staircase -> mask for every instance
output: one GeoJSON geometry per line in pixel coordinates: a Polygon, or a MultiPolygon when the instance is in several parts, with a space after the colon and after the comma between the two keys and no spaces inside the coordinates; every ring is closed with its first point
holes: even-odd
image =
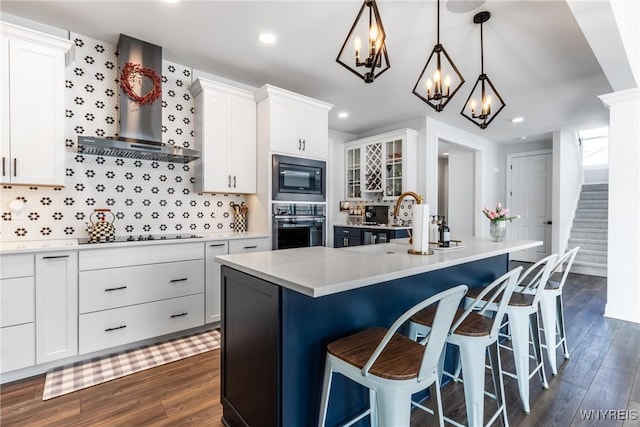
{"type": "Polygon", "coordinates": [[[607,252],[608,230],[608,184],[584,184],[581,190],[580,197],[568,243],[568,249],[578,246],[581,248],[577,255],[572,268],[572,272],[607,277],[607,252]]]}

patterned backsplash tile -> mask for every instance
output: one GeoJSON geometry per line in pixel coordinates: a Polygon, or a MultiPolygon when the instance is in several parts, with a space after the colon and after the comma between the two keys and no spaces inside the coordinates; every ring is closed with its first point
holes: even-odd
{"type": "MultiPolygon", "coordinates": [[[[66,69],[65,133],[66,137],[66,179],[64,187],[2,186],[0,231],[2,241],[59,239],[87,237],[86,227],[95,208],[108,208],[115,215],[116,235],[136,235],[232,231],[233,219],[229,206],[230,201],[237,203],[246,200],[243,195],[199,194],[193,192],[194,173],[192,164],[180,164],[78,154],[77,135],[100,136],[115,136],[118,128],[118,70],[114,46],[76,34],[70,34],[76,46],[75,62],[66,69]],[[19,198],[26,203],[18,219],[8,207],[9,202],[19,198]]],[[[194,101],[189,89],[192,79],[192,68],[163,60],[162,80],[163,142],[189,148],[194,147],[194,101]]]]}

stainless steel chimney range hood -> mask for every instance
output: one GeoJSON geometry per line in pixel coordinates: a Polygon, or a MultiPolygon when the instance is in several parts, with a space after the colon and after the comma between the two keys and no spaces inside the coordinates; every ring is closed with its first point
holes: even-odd
{"type": "MultiPolygon", "coordinates": [[[[182,163],[188,163],[200,157],[199,151],[167,144],[162,142],[162,109],[160,100],[145,104],[140,104],[134,101],[120,87],[119,100],[119,136],[112,138],[104,138],[88,136],[78,136],[79,152],[89,155],[94,155],[182,163]]],[[[154,71],[157,76],[161,76],[162,62],[162,48],[121,34],[118,43],[118,68],[122,71],[126,63],[139,64],[142,69],[154,71]]],[[[140,76],[135,83],[137,92],[142,94],[147,93],[155,87],[152,79],[140,76]]]]}

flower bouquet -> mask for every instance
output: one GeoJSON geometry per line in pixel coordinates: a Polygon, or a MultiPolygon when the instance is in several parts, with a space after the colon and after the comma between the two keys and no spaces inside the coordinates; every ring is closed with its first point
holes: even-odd
{"type": "Polygon", "coordinates": [[[504,240],[506,233],[506,221],[511,221],[515,219],[519,219],[521,215],[509,215],[509,209],[503,207],[501,203],[498,202],[495,210],[489,210],[486,206],[481,210],[485,216],[490,219],[490,234],[493,241],[499,242],[504,240]]]}

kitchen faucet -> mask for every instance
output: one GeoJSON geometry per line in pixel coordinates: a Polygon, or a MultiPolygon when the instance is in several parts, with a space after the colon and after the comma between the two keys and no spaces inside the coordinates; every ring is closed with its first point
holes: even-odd
{"type": "MultiPolygon", "coordinates": [[[[412,191],[407,191],[402,193],[401,193],[396,202],[392,215],[395,223],[400,207],[401,203],[404,199],[404,198],[408,196],[412,196],[416,200],[417,204],[422,204],[423,200],[422,196],[412,191]]],[[[412,244],[413,240],[411,233],[410,232],[409,244],[412,244]]]]}

